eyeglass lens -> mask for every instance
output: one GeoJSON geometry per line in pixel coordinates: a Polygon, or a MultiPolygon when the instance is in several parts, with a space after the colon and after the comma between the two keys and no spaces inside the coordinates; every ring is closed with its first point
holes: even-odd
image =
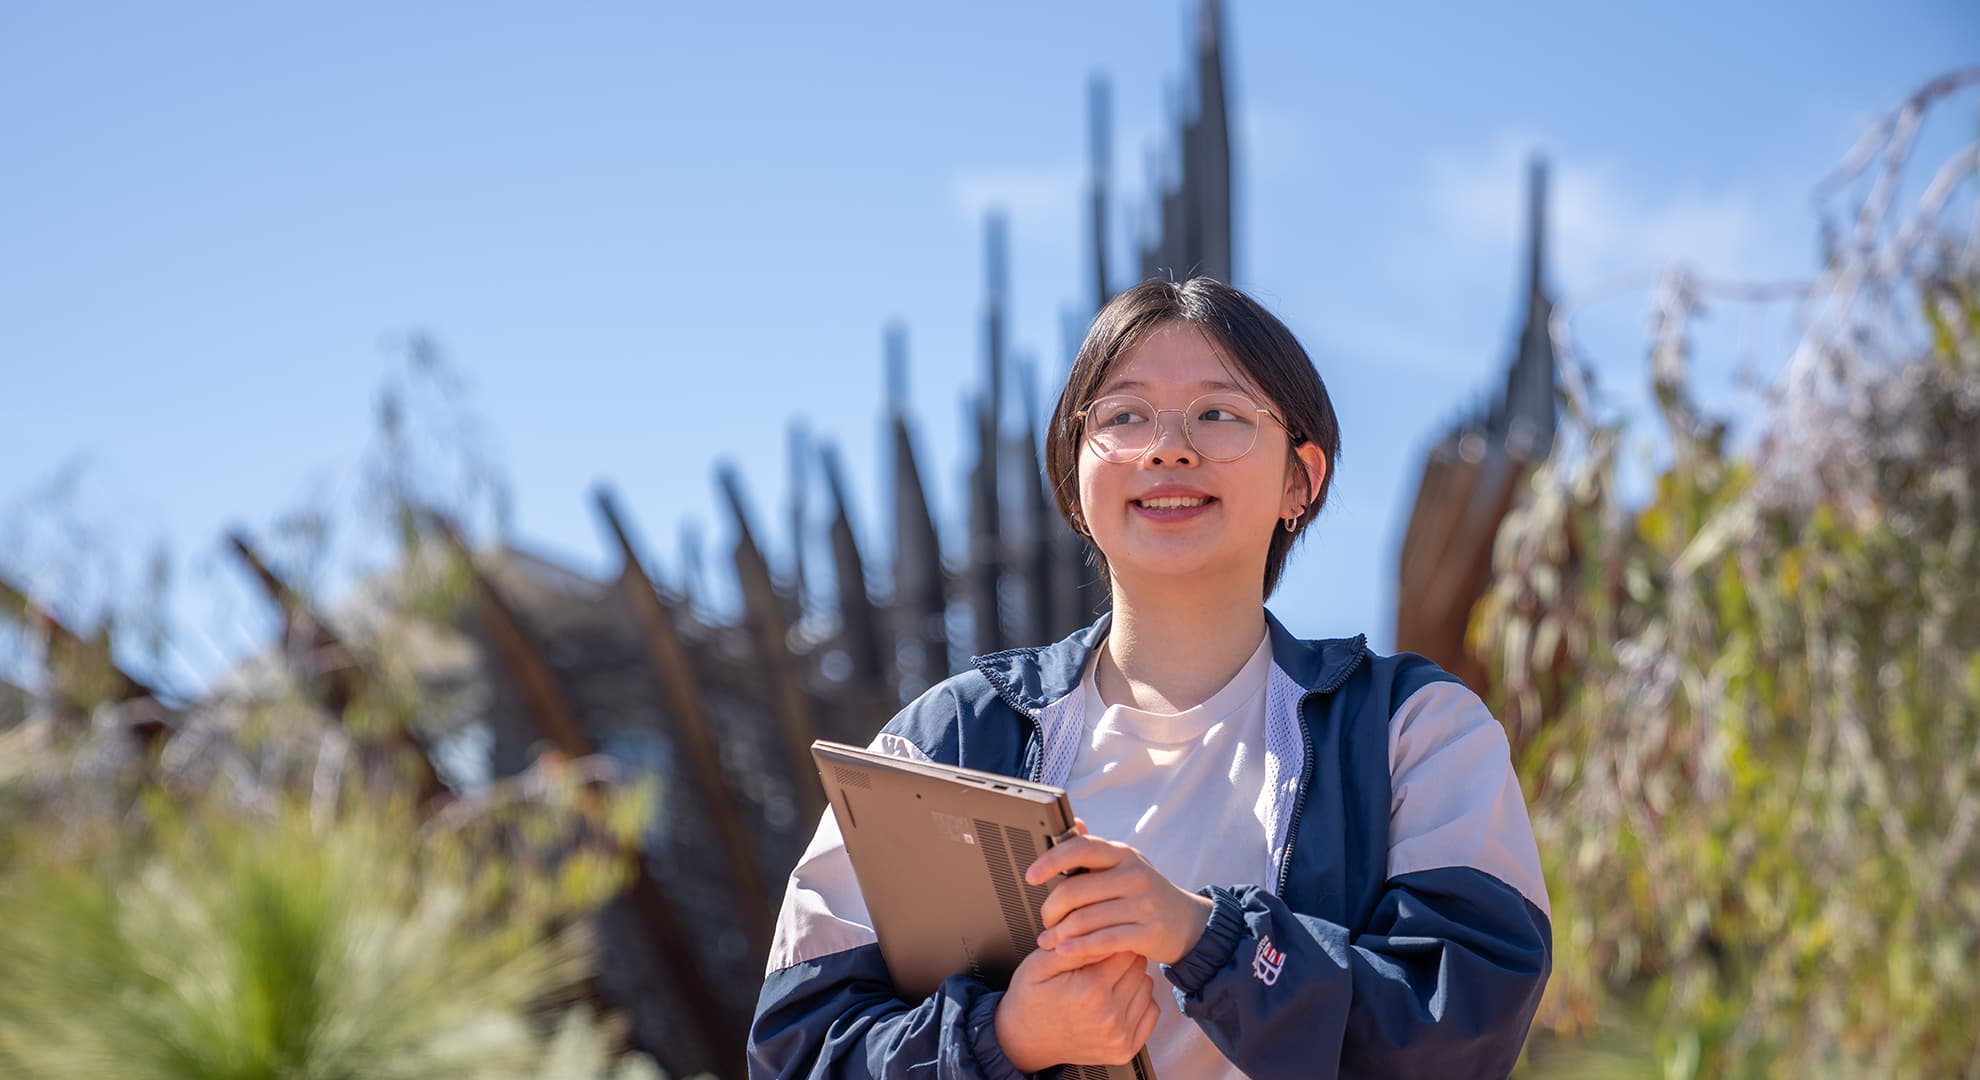
{"type": "Polygon", "coordinates": [[[1202,458],[1222,462],[1240,458],[1252,448],[1265,416],[1255,401],[1238,393],[1215,393],[1194,399],[1185,409],[1157,410],[1145,400],[1131,395],[1111,395],[1097,400],[1087,409],[1084,422],[1086,438],[1105,461],[1130,461],[1143,455],[1160,436],[1160,412],[1181,413],[1186,441],[1202,458]]]}

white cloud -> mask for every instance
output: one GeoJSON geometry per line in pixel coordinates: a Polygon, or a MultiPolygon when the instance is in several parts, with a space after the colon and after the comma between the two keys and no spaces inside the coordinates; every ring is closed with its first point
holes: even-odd
{"type": "MultiPolygon", "coordinates": [[[[1549,158],[1547,238],[1548,280],[1557,301],[1594,300],[1574,317],[1577,345],[1608,408],[1627,415],[1646,415],[1651,409],[1643,360],[1648,343],[1644,321],[1651,299],[1650,272],[1677,266],[1722,281],[1776,281],[1812,274],[1814,228],[1804,186],[1776,189],[1757,179],[1714,186],[1662,184],[1610,162],[1556,155],[1549,158]],[[1637,281],[1612,294],[1603,287],[1637,281]]],[[[1550,144],[1529,136],[1505,135],[1475,152],[1438,155],[1427,164],[1416,199],[1440,256],[1438,264],[1417,270],[1458,292],[1478,280],[1504,282],[1500,296],[1514,302],[1525,251],[1527,163],[1533,150],[1550,144]]],[[[1732,380],[1737,367],[1765,373],[1781,361],[1791,343],[1792,307],[1713,302],[1709,299],[1687,328],[1700,381],[1694,388],[1709,409],[1729,415],[1751,404],[1732,380]]]]}
{"type": "MultiPolygon", "coordinates": [[[[1782,213],[1757,194],[1739,189],[1656,191],[1614,164],[1554,157],[1549,159],[1548,253],[1551,276],[1557,287],[1569,292],[1616,273],[1679,264],[1704,274],[1721,277],[1760,274],[1779,269],[1783,259],[1776,232],[1782,213]]],[[[1430,162],[1422,201],[1451,258],[1463,265],[1513,265],[1524,244],[1527,160],[1547,142],[1528,135],[1507,134],[1479,152],[1438,155],[1430,162]]]]}

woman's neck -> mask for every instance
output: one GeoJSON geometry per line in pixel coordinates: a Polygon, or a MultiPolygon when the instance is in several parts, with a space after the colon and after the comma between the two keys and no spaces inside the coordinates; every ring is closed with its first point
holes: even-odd
{"type": "Polygon", "coordinates": [[[1144,590],[1124,589],[1116,581],[1113,598],[1113,616],[1095,674],[1102,701],[1160,713],[1178,713],[1203,703],[1227,685],[1254,653],[1266,631],[1261,592],[1237,601],[1229,590],[1169,590],[1151,597],[1144,590]]]}

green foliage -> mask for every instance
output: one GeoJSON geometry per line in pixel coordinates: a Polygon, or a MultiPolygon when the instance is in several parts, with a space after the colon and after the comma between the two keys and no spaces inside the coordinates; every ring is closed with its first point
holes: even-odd
{"type": "Polygon", "coordinates": [[[137,778],[126,770],[87,774],[90,751],[24,728],[0,740],[27,765],[0,773],[0,804],[10,813],[0,839],[0,1075],[225,1080],[261,1078],[586,1077],[631,1079],[659,1075],[643,1058],[615,1062],[617,1036],[574,1000],[590,970],[591,950],[582,917],[623,885],[618,839],[588,829],[568,783],[526,784],[422,822],[405,795],[338,782],[318,767],[313,787],[237,780],[194,787],[137,778]]]}
{"type": "Polygon", "coordinates": [[[1582,454],[1549,461],[1499,537],[1496,584],[1474,613],[1472,641],[1489,660],[1513,723],[1555,916],[1556,969],[1540,1019],[1529,1066],[1564,1076],[1635,1070],[1638,1075],[1962,1075],[1980,1064],[1980,690],[1980,282],[1970,270],[1928,277],[1916,291],[1924,351],[1841,356],[1830,392],[1782,402],[1756,454],[1728,455],[1718,429],[1699,423],[1684,390],[1681,332],[1659,341],[1657,399],[1672,440],[1672,458],[1645,505],[1624,506],[1617,483],[1618,425],[1591,431],[1582,454]]]}
{"type": "MultiPolygon", "coordinates": [[[[91,648],[50,651],[44,713],[24,722],[10,700],[0,701],[0,1078],[216,1078],[557,1077],[644,1080],[660,1074],[644,1056],[623,1054],[623,1025],[581,1002],[595,969],[589,914],[622,889],[658,801],[652,783],[617,785],[612,762],[550,760],[461,798],[419,805],[419,770],[402,732],[438,744],[473,715],[433,687],[421,665],[459,662],[451,628],[474,595],[470,565],[430,533],[434,516],[473,536],[499,535],[506,489],[465,406],[465,385],[423,336],[414,337],[406,366],[382,391],[380,424],[366,462],[366,508],[399,539],[400,565],[367,583],[355,616],[336,627],[342,645],[276,671],[250,661],[237,683],[176,711],[162,746],[136,749],[105,617],[91,648]],[[354,695],[332,711],[320,673],[349,671],[354,695]]],[[[308,595],[332,560],[336,515],[316,505],[278,519],[267,546],[291,587],[308,595]]],[[[162,634],[163,573],[154,569],[149,607],[118,611],[119,623],[162,634]]],[[[0,627],[26,622],[27,598],[0,591],[0,627]]],[[[69,543],[58,562],[82,562],[89,546],[69,543]]]]}

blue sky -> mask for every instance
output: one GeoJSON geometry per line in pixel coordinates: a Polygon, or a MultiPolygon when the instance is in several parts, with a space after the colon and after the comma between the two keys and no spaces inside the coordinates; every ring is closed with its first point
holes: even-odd
{"type": "MultiPolygon", "coordinates": [[[[516,539],[588,570],[611,566],[586,500],[601,479],[617,488],[664,576],[676,573],[679,523],[701,521],[712,564],[729,540],[711,477],[718,460],[741,466],[761,520],[786,507],[785,426],[795,416],[843,451],[871,550],[883,545],[881,331],[894,320],[909,331],[912,397],[938,509],[953,526],[964,509],[962,396],[979,378],[983,210],[1001,204],[1010,213],[1013,340],[1050,377],[1065,364],[1064,312],[1089,308],[1084,243],[1085,86],[1096,71],[1112,82],[1118,251],[1185,64],[1190,4],[1105,0],[987,5],[39,4],[2,0],[0,15],[0,561],[82,623],[137,596],[146,552],[168,550],[173,649],[134,667],[190,691],[274,628],[218,547],[230,524],[264,534],[292,507],[323,504],[345,522],[330,592],[378,552],[363,543],[356,501],[378,390],[409,333],[430,333],[459,372],[491,455],[511,481],[516,539]]],[[[1802,277],[1815,271],[1815,217],[1807,195],[1869,121],[1930,76],[1980,57],[1980,8],[1948,0],[1906,4],[1449,5],[1434,9],[1234,2],[1226,10],[1239,204],[1237,280],[1280,314],[1313,353],[1345,422],[1336,496],[1272,605],[1296,631],[1389,635],[1395,542],[1425,440],[1497,379],[1515,325],[1523,158],[1537,147],[1555,164],[1551,283],[1558,295],[1674,258],[1721,276],[1802,277]]],[[[1701,344],[1700,368],[1733,408],[1736,369],[1775,367],[1783,318],[1722,312],[1701,344]]],[[[1625,408],[1641,378],[1640,293],[1591,308],[1584,330],[1603,384],[1625,408]]],[[[1920,149],[1931,165],[1974,133],[1972,95],[1935,115],[1920,149]]]]}

